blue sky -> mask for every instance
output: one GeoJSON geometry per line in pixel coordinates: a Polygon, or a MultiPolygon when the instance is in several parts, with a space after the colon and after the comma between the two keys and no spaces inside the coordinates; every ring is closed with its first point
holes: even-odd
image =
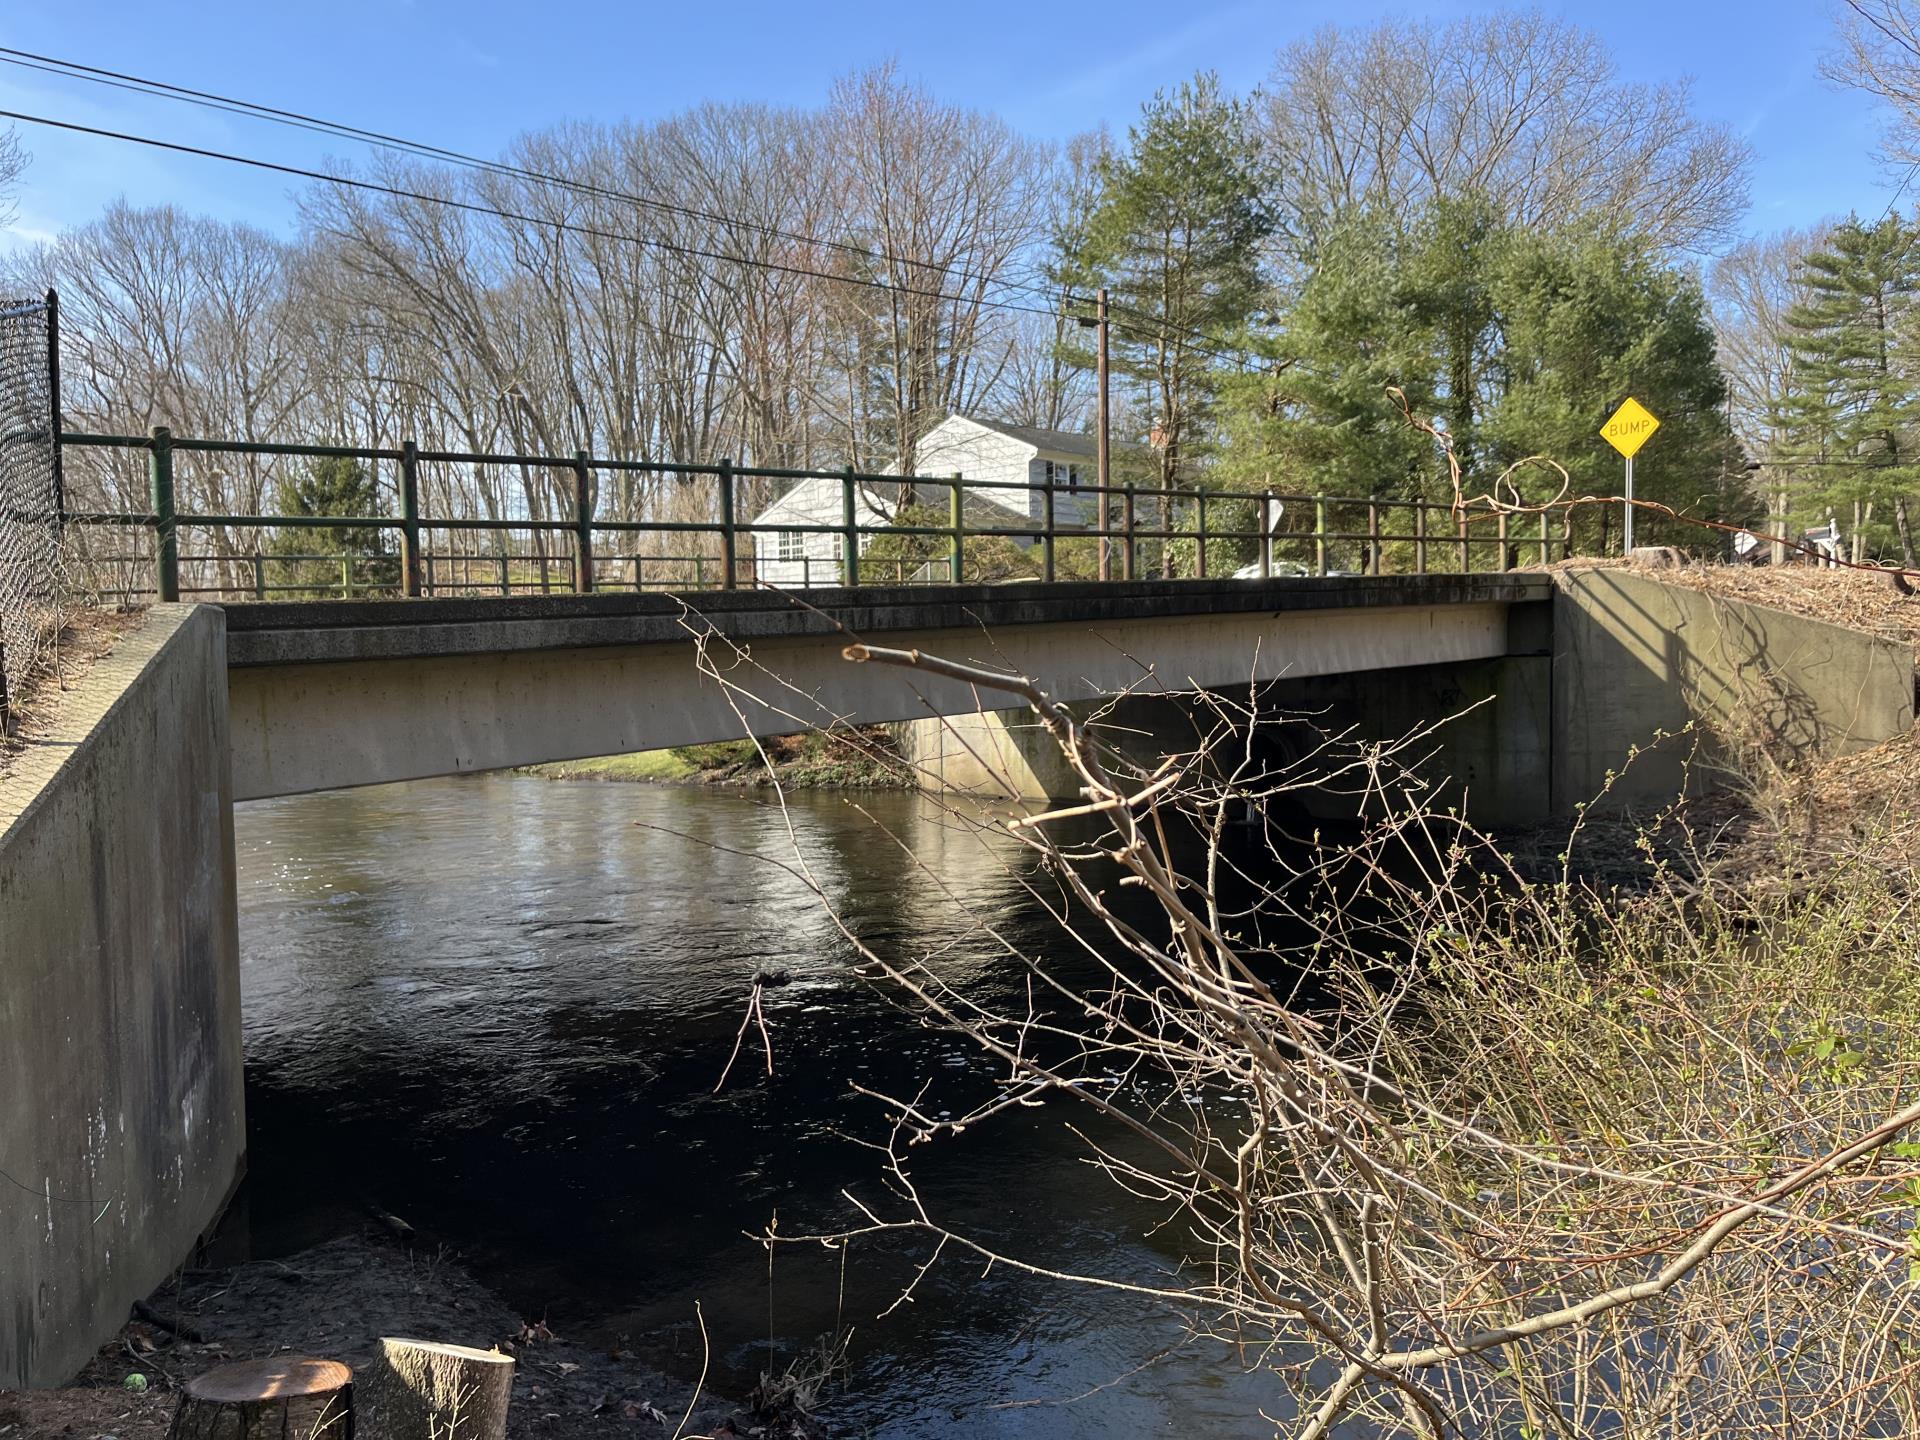
{"type": "MultiPolygon", "coordinates": [[[[1410,15],[1446,18],[1488,6],[1295,0],[1177,6],[1134,0],[1075,5],[991,1],[969,5],[701,3],[500,3],[496,0],[210,0],[194,5],[115,0],[8,0],[0,44],[281,106],[475,153],[494,153],[515,133],[570,118],[653,118],[707,99],[815,104],[837,74],[891,58],[942,96],[994,111],[1028,133],[1058,139],[1107,121],[1121,131],[1152,90],[1209,67],[1243,91],[1265,78],[1277,48],[1322,26],[1410,15]]],[[[1735,128],[1756,150],[1750,230],[1758,233],[1887,204],[1894,191],[1873,157],[1879,119],[1863,96],[1835,91],[1817,76],[1817,59],[1832,41],[1824,0],[1615,0],[1612,4],[1545,6],[1601,33],[1633,80],[1695,79],[1698,110],[1735,128]]],[[[119,194],[138,204],[163,202],[284,232],[292,225],[291,183],[225,166],[21,126],[35,160],[22,193],[13,243],[86,221],[119,194]]],[[[338,142],[1,66],[0,106],[310,166],[345,149],[338,142]]]]}

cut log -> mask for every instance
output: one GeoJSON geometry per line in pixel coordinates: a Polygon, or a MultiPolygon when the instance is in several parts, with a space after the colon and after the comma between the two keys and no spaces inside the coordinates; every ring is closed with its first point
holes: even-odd
{"type": "Polygon", "coordinates": [[[360,1387],[362,1423],[374,1440],[504,1440],[515,1361],[503,1352],[441,1343],[384,1337],[360,1387]]]}

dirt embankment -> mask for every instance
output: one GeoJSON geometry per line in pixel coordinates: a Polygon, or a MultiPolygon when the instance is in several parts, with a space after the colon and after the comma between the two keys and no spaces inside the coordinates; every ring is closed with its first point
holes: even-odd
{"type": "MultiPolygon", "coordinates": [[[[371,1228],[280,1260],[259,1260],[220,1270],[190,1270],[154,1295],[72,1384],[57,1390],[0,1393],[0,1440],[64,1436],[103,1440],[164,1440],[184,1382],[228,1361],[294,1354],[341,1360],[358,1370],[369,1363],[381,1335],[440,1340],[506,1351],[517,1359],[508,1436],[561,1440],[671,1436],[688,1416],[685,1436],[754,1434],[777,1440],[820,1433],[799,1415],[742,1413],[642,1365],[627,1350],[572,1343],[558,1318],[518,1316],[445,1253],[406,1248],[371,1228]]],[[[690,1362],[697,1369],[699,1336],[692,1334],[690,1362]]]]}

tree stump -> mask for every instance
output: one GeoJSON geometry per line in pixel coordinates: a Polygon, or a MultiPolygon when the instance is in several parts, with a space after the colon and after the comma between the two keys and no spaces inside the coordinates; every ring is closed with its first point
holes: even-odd
{"type": "Polygon", "coordinates": [[[333,1361],[299,1357],[286,1357],[222,1365],[188,1381],[169,1429],[169,1440],[246,1440],[283,1434],[319,1437],[323,1440],[353,1440],[355,1429],[353,1375],[348,1365],[333,1361]]]}
{"type": "Polygon", "coordinates": [[[515,1361],[499,1351],[439,1343],[383,1337],[377,1357],[367,1371],[362,1388],[368,1433],[378,1440],[504,1440],[515,1361]]]}

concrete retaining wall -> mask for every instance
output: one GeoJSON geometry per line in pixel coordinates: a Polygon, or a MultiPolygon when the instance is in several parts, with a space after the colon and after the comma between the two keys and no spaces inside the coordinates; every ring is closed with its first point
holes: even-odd
{"type": "Polygon", "coordinates": [[[1560,572],[1554,608],[1553,763],[1556,808],[1603,798],[1606,805],[1664,802],[1686,787],[1697,793],[1724,781],[1726,769],[1802,764],[1866,749],[1913,728],[1915,667],[1910,646],[1612,568],[1560,572]],[[1653,747],[1631,760],[1634,747],[1653,747]]]}
{"type": "Polygon", "coordinates": [[[0,780],[0,1171],[0,1387],[47,1386],[68,1379],[192,1248],[229,1196],[245,1161],[237,929],[223,615],[215,608],[172,605],[155,608],[66,698],[61,722],[0,780]]]}

